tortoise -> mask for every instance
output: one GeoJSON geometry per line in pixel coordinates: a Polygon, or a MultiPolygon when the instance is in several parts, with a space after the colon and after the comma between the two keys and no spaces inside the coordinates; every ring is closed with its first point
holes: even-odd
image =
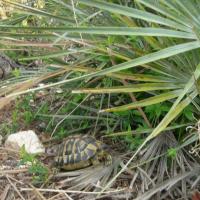
{"type": "Polygon", "coordinates": [[[55,165],[60,167],[62,169],[69,171],[85,168],[90,166],[94,166],[102,164],[105,165],[110,165],[112,162],[112,157],[110,153],[108,151],[107,145],[106,145],[100,141],[95,139],[93,136],[85,135],[75,135],[67,137],[67,139],[60,144],[54,145],[51,149],[51,153],[53,149],[54,156],[55,154],[54,161],[55,165]]]}

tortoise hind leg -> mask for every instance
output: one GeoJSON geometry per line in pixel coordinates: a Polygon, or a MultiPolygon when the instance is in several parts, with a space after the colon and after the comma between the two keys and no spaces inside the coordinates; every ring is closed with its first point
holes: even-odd
{"type": "Polygon", "coordinates": [[[105,151],[102,151],[98,153],[93,159],[93,164],[96,165],[102,164],[104,165],[108,165],[112,164],[112,157],[110,153],[109,155],[109,153],[105,151]]]}
{"type": "Polygon", "coordinates": [[[95,166],[101,164],[100,160],[99,160],[98,156],[96,156],[90,160],[92,166],[93,165],[95,166]]]}

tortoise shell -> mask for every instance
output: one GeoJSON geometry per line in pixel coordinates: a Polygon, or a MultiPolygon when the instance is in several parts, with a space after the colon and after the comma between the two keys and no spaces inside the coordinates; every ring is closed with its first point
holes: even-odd
{"type": "Polygon", "coordinates": [[[111,156],[105,150],[105,145],[101,142],[95,139],[94,137],[86,135],[83,136],[79,135],[74,135],[76,136],[71,136],[67,138],[67,139],[57,146],[57,150],[56,154],[55,159],[54,159],[57,165],[66,170],[72,170],[79,169],[87,167],[91,165],[95,165],[108,160],[111,160],[111,156]]]}

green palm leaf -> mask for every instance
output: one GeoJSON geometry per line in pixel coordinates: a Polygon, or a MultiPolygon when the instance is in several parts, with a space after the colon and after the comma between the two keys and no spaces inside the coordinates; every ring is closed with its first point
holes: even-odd
{"type": "Polygon", "coordinates": [[[148,28],[126,27],[76,27],[63,27],[65,26],[59,27],[24,27],[18,26],[0,25],[0,27],[7,29],[16,30],[20,29],[23,30],[42,31],[40,30],[47,31],[52,31],[70,33],[83,33],[88,34],[109,35],[124,35],[145,36],[150,36],[169,37],[181,38],[190,39],[197,39],[195,34],[181,31],[176,31],[168,29],[158,28],[148,28]]]}
{"type": "Polygon", "coordinates": [[[149,91],[160,90],[177,89],[183,87],[180,85],[168,83],[145,83],[143,84],[134,84],[127,86],[122,86],[106,88],[91,88],[77,89],[72,91],[72,93],[90,93],[90,94],[94,93],[98,94],[105,93],[125,93],[134,92],[149,91]]]}
{"type": "Polygon", "coordinates": [[[146,98],[146,99],[135,102],[121,106],[111,108],[102,110],[99,111],[102,112],[115,112],[124,111],[132,109],[139,107],[143,107],[146,106],[163,102],[167,100],[169,100],[175,98],[180,95],[181,91],[182,90],[174,90],[176,91],[172,91],[157,95],[152,97],[146,98]]]}

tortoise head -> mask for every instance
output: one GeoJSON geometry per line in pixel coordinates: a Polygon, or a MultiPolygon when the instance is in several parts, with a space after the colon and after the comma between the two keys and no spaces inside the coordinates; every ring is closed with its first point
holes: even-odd
{"type": "Polygon", "coordinates": [[[58,151],[59,147],[58,145],[52,145],[54,146],[50,146],[45,149],[45,153],[50,156],[56,156],[58,151]]]}
{"type": "Polygon", "coordinates": [[[103,149],[99,149],[94,157],[93,156],[92,163],[94,165],[110,165],[112,162],[112,158],[111,154],[107,151],[103,149]]]}
{"type": "Polygon", "coordinates": [[[110,165],[112,162],[112,157],[110,153],[109,152],[111,151],[109,147],[109,146],[104,143],[100,141],[97,141],[98,149],[95,156],[93,160],[93,164],[96,165],[101,164],[106,165],[110,165]]]}

